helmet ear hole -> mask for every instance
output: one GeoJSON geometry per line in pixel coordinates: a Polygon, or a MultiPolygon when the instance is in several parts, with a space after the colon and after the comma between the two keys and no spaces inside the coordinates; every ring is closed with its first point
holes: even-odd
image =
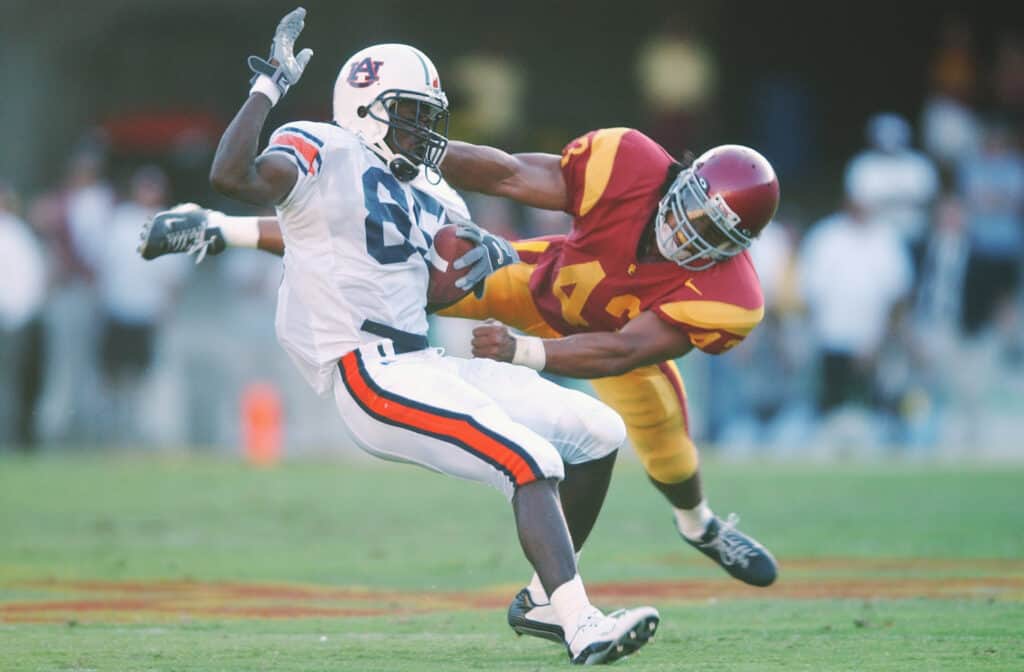
{"type": "Polygon", "coordinates": [[[368,108],[363,105],[358,106],[356,112],[359,118],[365,118],[368,114],[368,108]]]}

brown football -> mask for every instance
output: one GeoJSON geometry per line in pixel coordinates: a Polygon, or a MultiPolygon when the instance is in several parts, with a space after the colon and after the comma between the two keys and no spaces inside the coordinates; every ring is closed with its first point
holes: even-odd
{"type": "Polygon", "coordinates": [[[455,286],[455,281],[466,274],[470,268],[455,270],[451,264],[475,246],[473,242],[456,236],[456,225],[446,225],[438,230],[434,238],[432,253],[428,259],[429,276],[428,303],[432,305],[443,305],[453,303],[469,292],[455,286]]]}

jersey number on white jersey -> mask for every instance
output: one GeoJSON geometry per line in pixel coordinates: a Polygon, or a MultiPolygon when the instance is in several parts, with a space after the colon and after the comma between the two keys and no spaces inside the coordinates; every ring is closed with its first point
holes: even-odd
{"type": "Polygon", "coordinates": [[[404,191],[395,177],[388,171],[378,167],[370,167],[362,176],[366,209],[365,228],[367,252],[381,264],[404,263],[413,253],[418,253],[425,258],[432,241],[432,235],[424,225],[424,215],[429,215],[434,231],[441,223],[445,209],[437,200],[421,191],[412,188],[413,200],[412,219],[409,215],[408,207],[403,208],[400,204],[408,202],[404,191]],[[384,227],[389,221],[402,236],[403,242],[389,245],[385,241],[384,227]],[[425,246],[421,247],[412,241],[414,221],[425,242],[425,246]],[[379,186],[385,187],[394,202],[381,202],[379,195],[379,186]]]}

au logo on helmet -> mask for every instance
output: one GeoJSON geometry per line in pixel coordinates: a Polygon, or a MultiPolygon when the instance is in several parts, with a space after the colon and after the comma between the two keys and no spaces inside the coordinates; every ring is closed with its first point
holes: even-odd
{"type": "Polygon", "coordinates": [[[350,85],[357,88],[365,88],[379,81],[379,71],[384,61],[373,60],[371,57],[367,57],[353,64],[347,80],[350,85]]]}

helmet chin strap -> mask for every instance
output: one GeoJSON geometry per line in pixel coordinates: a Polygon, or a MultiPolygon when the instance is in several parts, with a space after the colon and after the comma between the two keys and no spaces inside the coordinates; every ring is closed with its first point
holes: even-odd
{"type": "Polygon", "coordinates": [[[393,176],[403,182],[410,182],[415,179],[418,173],[418,167],[411,161],[405,157],[400,155],[396,155],[385,143],[379,141],[371,144],[367,143],[364,145],[382,160],[388,167],[393,176]]]}
{"type": "MultiPolygon", "coordinates": [[[[419,175],[419,166],[406,157],[397,153],[389,147],[385,140],[381,139],[376,142],[366,145],[387,164],[392,175],[402,182],[407,183],[412,181],[419,175]]],[[[436,167],[426,166],[424,170],[426,180],[433,185],[439,184],[442,180],[442,175],[436,167]]],[[[368,112],[366,106],[360,106],[356,113],[361,117],[366,117],[368,112]]]]}
{"type": "MultiPolygon", "coordinates": [[[[390,147],[386,139],[387,135],[392,129],[391,125],[385,133],[385,137],[368,145],[387,165],[392,175],[402,182],[407,183],[412,181],[419,175],[419,165],[390,147]]],[[[441,184],[443,177],[436,165],[424,165],[424,175],[427,182],[433,185],[441,184]]],[[[368,106],[360,105],[357,109],[357,117],[364,118],[371,115],[368,106]]]]}

